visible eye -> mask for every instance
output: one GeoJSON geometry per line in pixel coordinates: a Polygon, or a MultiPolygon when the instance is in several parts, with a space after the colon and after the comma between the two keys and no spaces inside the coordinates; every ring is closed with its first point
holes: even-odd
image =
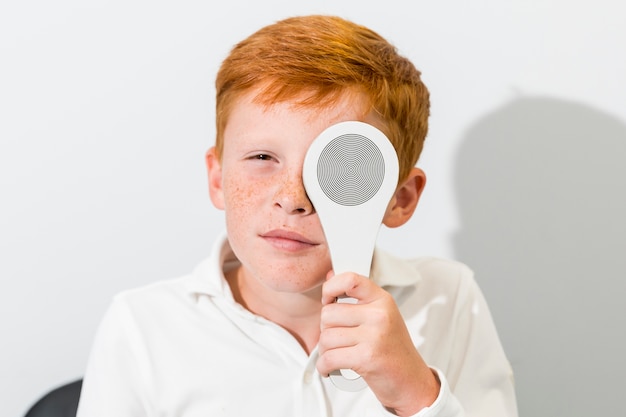
{"type": "Polygon", "coordinates": [[[273,157],[267,154],[255,154],[251,159],[259,160],[264,161],[270,161],[274,159],[273,157]]]}

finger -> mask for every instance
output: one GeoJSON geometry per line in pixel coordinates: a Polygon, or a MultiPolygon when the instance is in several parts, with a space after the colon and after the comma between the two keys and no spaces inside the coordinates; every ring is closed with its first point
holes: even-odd
{"type": "Polygon", "coordinates": [[[339,297],[344,295],[355,298],[361,302],[369,302],[374,296],[376,289],[381,289],[369,279],[363,276],[350,272],[337,274],[323,284],[322,291],[322,304],[328,304],[333,302],[339,297]]]}
{"type": "Polygon", "coordinates": [[[333,349],[329,349],[319,356],[316,365],[318,372],[322,375],[327,376],[333,371],[341,369],[350,369],[365,377],[367,373],[367,364],[370,362],[365,353],[368,349],[364,349],[362,345],[356,345],[352,346],[340,347],[333,349]]]}
{"type": "Polygon", "coordinates": [[[358,305],[337,303],[333,303],[322,307],[320,319],[320,328],[323,330],[327,328],[338,327],[355,327],[361,325],[367,318],[367,311],[364,305],[358,305]]]}
{"type": "Polygon", "coordinates": [[[337,327],[333,328],[329,328],[322,331],[318,343],[318,352],[321,354],[334,349],[352,347],[357,345],[359,340],[358,335],[354,328],[337,327]]]}

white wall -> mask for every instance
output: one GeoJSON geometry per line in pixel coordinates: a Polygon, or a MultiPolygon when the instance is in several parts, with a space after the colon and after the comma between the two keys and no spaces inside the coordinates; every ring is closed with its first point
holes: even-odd
{"type": "Polygon", "coordinates": [[[403,255],[425,254],[459,258],[472,264],[488,299],[516,374],[521,416],[618,415],[625,364],[624,302],[626,270],[625,169],[620,161],[626,154],[626,56],[622,5],[617,1],[516,0],[442,1],[318,1],[305,5],[290,1],[226,1],[217,6],[207,1],[156,2],[137,0],[114,1],[42,0],[0,5],[0,414],[20,417],[34,400],[51,388],[82,375],[94,331],[112,295],[123,289],[187,273],[207,252],[213,238],[222,228],[222,214],[209,206],[202,154],[213,142],[213,79],[219,63],[233,44],[261,26],[289,15],[309,13],[337,14],[370,26],[397,45],[422,70],[432,95],[431,130],[421,164],[430,178],[416,218],[405,229],[381,232],[381,244],[403,255]]]}

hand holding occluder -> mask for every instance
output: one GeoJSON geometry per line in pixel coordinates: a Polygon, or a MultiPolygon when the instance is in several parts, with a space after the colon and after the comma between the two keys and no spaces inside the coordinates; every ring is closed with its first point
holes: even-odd
{"type": "Polygon", "coordinates": [[[321,334],[318,347],[319,353],[317,368],[321,375],[326,375],[337,369],[351,369],[363,377],[370,388],[382,404],[399,416],[409,416],[430,405],[435,401],[439,392],[439,382],[435,374],[425,363],[412,341],[403,319],[392,296],[366,277],[353,273],[344,273],[336,275],[329,274],[328,279],[323,286],[321,322],[321,334]],[[335,303],[336,299],[344,295],[356,299],[357,304],[335,303]]]}

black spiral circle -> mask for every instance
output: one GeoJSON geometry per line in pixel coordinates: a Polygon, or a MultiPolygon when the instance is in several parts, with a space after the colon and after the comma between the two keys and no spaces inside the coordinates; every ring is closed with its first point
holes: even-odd
{"type": "Polygon", "coordinates": [[[325,195],[335,203],[346,206],[356,206],[364,203],[371,199],[378,191],[382,185],[385,173],[385,165],[383,156],[380,150],[373,141],[366,137],[358,134],[344,134],[331,140],[321,152],[317,165],[317,175],[320,186],[325,195]]]}

